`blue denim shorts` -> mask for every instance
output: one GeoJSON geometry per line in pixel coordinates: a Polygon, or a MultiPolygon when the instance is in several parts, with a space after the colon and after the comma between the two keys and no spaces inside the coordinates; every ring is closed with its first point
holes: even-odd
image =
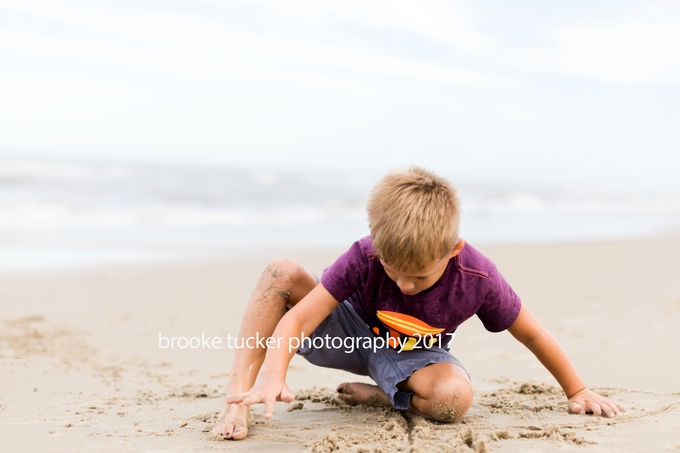
{"type": "Polygon", "coordinates": [[[388,346],[379,347],[380,341],[373,340],[373,347],[367,338],[380,339],[373,332],[348,301],[343,301],[315,330],[308,341],[304,341],[297,353],[314,365],[342,370],[371,377],[386,394],[394,408],[401,410],[407,410],[413,393],[399,390],[397,384],[407,379],[417,370],[431,364],[445,362],[453,363],[465,369],[462,364],[445,349],[437,347],[426,348],[400,352],[388,346]]]}

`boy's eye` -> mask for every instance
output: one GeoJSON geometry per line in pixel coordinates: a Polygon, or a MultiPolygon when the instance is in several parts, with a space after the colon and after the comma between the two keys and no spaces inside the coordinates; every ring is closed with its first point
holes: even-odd
{"type": "Polygon", "coordinates": [[[423,276],[419,276],[421,277],[416,277],[418,281],[419,280],[425,280],[429,277],[423,276]]]}

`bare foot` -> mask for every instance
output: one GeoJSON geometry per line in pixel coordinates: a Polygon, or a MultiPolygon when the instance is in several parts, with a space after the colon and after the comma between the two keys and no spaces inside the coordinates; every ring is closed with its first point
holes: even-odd
{"type": "Polygon", "coordinates": [[[389,406],[390,404],[388,397],[378,386],[362,383],[342,383],[337,387],[338,398],[349,405],[364,404],[374,406],[389,406]]]}
{"type": "Polygon", "coordinates": [[[239,440],[245,438],[248,432],[248,428],[252,419],[250,412],[249,407],[242,404],[225,404],[219,416],[216,424],[211,431],[212,434],[227,439],[239,440]]]}

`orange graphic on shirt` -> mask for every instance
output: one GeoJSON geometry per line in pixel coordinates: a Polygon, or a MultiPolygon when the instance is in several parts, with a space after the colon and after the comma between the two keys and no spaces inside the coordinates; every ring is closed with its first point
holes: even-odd
{"type": "MultiPolygon", "coordinates": [[[[403,335],[410,337],[403,347],[403,350],[412,350],[418,343],[415,337],[419,339],[428,337],[427,347],[431,346],[437,339],[433,337],[446,329],[433,327],[415,317],[396,312],[381,310],[377,310],[377,318],[389,329],[388,345],[394,348],[400,347],[397,339],[403,335]]],[[[374,333],[379,334],[379,330],[374,327],[374,333]]]]}
{"type": "Polygon", "coordinates": [[[396,312],[382,310],[378,310],[377,313],[378,318],[388,327],[395,330],[400,333],[409,336],[416,336],[435,335],[444,331],[446,329],[433,327],[415,317],[396,312]]]}

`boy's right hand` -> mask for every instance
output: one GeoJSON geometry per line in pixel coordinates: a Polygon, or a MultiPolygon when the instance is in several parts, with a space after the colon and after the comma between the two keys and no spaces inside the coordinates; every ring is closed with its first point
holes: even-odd
{"type": "Polygon", "coordinates": [[[290,402],[294,400],[294,396],[284,381],[276,379],[270,380],[261,377],[251,389],[247,392],[227,397],[226,402],[229,404],[242,403],[248,406],[255,404],[265,404],[264,419],[270,419],[274,412],[275,404],[277,401],[290,402]]]}

